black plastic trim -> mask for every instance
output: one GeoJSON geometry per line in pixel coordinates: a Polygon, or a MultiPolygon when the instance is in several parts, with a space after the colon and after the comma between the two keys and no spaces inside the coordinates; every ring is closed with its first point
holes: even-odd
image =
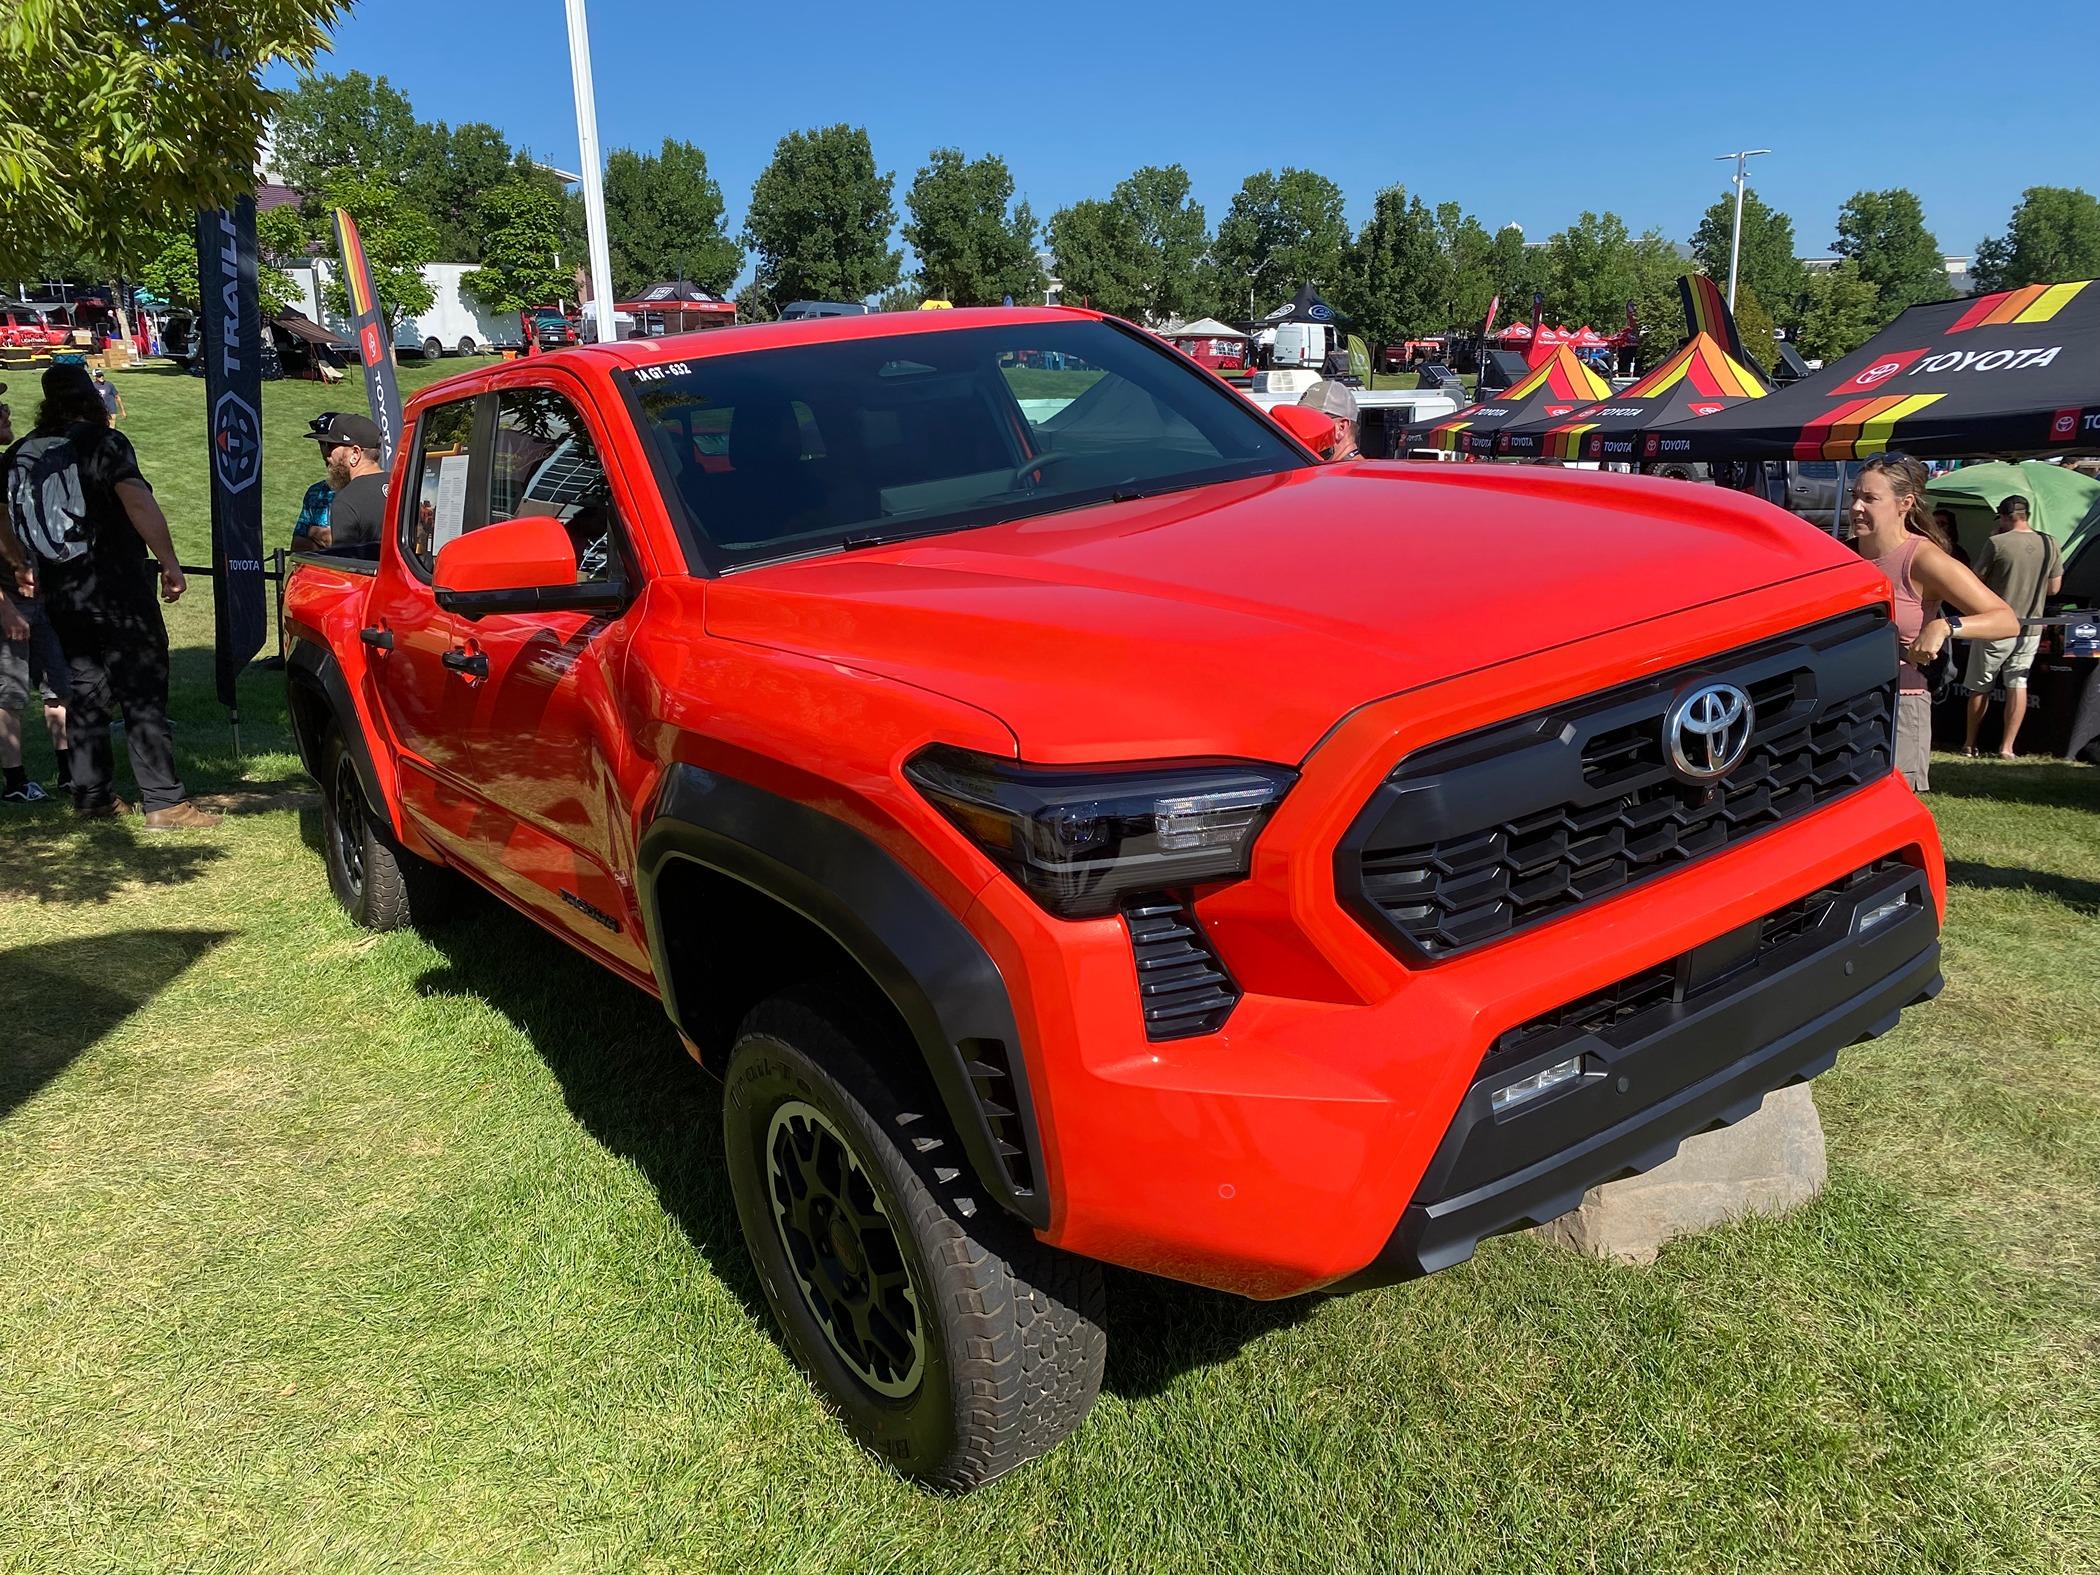
{"type": "Polygon", "coordinates": [[[1827,1071],[1843,1048],[1892,1030],[1904,1008],[1937,995],[1941,982],[1937,921],[1922,871],[1874,882],[1846,891],[1836,920],[1819,944],[1789,944],[1696,996],[1644,1015],[1647,1032],[1610,1041],[1591,1034],[1556,1045],[1523,1064],[1502,1066],[1470,1087],[1416,1194],[1373,1263],[1330,1288],[1345,1293],[1421,1276],[1466,1260],[1485,1236],[1552,1220],[1578,1206],[1589,1187],[1655,1167],[1675,1155],[1683,1139],[1755,1113],[1768,1092],[1827,1071]],[[1465,1191],[1442,1196],[1437,1178],[1450,1178],[1475,1130],[1498,1119],[1545,1124],[1558,1140],[1544,1158],[1465,1191]],[[1491,1110],[1492,1093],[1533,1068],[1583,1053],[1586,1076],[1567,1093],[1499,1119],[1491,1110]],[[1919,895],[1909,914],[1857,935],[1859,912],[1904,888],[1919,895]],[[1715,1067],[1707,1075],[1656,1098],[1653,1086],[1686,1063],[1715,1067]],[[1615,1122],[1608,1115],[1615,1107],[1630,1112],[1615,1122]]]}
{"type": "Polygon", "coordinates": [[[884,992],[903,1017],[979,1182],[1000,1206],[1040,1230],[1051,1218],[1038,1131],[1011,1001],[995,962],[955,916],[897,861],[864,834],[827,814],[748,784],[688,764],[667,771],[639,847],[637,881],[653,961],[667,1013],[684,1028],[656,895],[658,877],[680,859],[729,876],[775,899],[830,934],[884,992]],[[999,1112],[1002,1125],[1019,1133],[1026,1164],[1009,1168],[973,1081],[972,1066],[985,1039],[1004,1044],[1012,1109],[999,1112]]]}
{"type": "Polygon", "coordinates": [[[614,612],[624,609],[632,599],[632,590],[623,578],[563,585],[482,591],[461,591],[438,587],[433,592],[438,608],[470,620],[497,614],[526,614],[555,611],[581,611],[614,612]]]}
{"type": "Polygon", "coordinates": [[[383,816],[389,799],[383,791],[370,748],[339,663],[330,649],[305,634],[293,631],[285,668],[289,710],[301,759],[309,775],[321,781],[320,737],[309,737],[299,723],[300,712],[297,704],[290,704],[290,690],[302,686],[318,693],[328,707],[341,732],[369,804],[383,816]]]}

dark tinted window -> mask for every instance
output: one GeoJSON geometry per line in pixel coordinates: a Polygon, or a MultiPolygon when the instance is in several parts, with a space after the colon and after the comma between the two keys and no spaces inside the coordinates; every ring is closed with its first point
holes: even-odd
{"type": "Polygon", "coordinates": [[[1092,503],[1296,468],[1306,462],[1248,405],[1168,351],[1097,322],[1075,321],[931,332],[704,357],[625,372],[675,511],[683,513],[708,563],[720,567],[1016,519],[1092,503]]]}
{"type": "Polygon", "coordinates": [[[565,525],[577,550],[579,582],[605,580],[614,570],[612,492],[590,431],[567,398],[549,389],[506,389],[500,393],[489,465],[488,522],[496,522],[527,515],[553,516],[565,525]]]}

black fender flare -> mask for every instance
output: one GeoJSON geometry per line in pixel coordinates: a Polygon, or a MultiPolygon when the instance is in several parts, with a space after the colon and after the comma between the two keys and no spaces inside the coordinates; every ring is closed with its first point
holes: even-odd
{"type": "Polygon", "coordinates": [[[1048,1226],[1050,1212],[1037,1128],[1012,1002],[997,966],[976,938],[927,888],[870,837],[828,814],[744,782],[688,764],[666,770],[638,848],[637,889],[663,1003],[674,1023],[685,1026],[667,953],[664,915],[658,910],[658,877],[675,862],[688,861],[751,886],[819,927],[856,961],[900,1013],[979,1183],[1002,1208],[1039,1230],[1048,1226]]]}
{"type": "Polygon", "coordinates": [[[286,664],[287,701],[295,740],[305,769],[319,783],[323,764],[319,756],[321,738],[309,737],[295,691],[302,687],[317,693],[329,709],[342,735],[370,807],[391,823],[391,800],[385,791],[347,683],[337,659],[326,645],[298,633],[292,638],[286,664]]]}

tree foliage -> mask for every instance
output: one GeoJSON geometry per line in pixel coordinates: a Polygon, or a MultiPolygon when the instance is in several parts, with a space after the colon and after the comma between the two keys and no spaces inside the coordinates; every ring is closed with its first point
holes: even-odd
{"type": "Polygon", "coordinates": [[[905,200],[910,217],[903,227],[904,238],[918,259],[916,282],[923,297],[949,300],[957,306],[998,304],[1009,293],[1019,304],[1041,300],[1042,272],[1034,251],[1036,223],[1025,200],[1009,209],[1015,184],[1004,160],[993,154],[971,160],[955,147],[932,150],[928,164],[919,169],[905,200]]]}
{"type": "MultiPolygon", "coordinates": [[[[325,179],[318,194],[322,213],[315,221],[332,250],[331,209],[342,208],[355,220],[376,294],[391,333],[405,318],[418,316],[431,308],[435,295],[420,271],[437,258],[438,236],[432,220],[391,182],[377,177],[341,175],[325,179]]],[[[325,286],[325,306],[333,313],[350,316],[348,297],[340,268],[325,286]]]]}
{"type": "Polygon", "coordinates": [[[1056,273],[1061,282],[1065,303],[1086,306],[1133,321],[1142,321],[1151,305],[1145,239],[1131,209],[1112,201],[1086,199],[1056,212],[1048,223],[1047,232],[1056,273]]]}
{"type": "Polygon", "coordinates": [[[0,17],[0,274],[23,272],[48,251],[77,244],[113,261],[143,260],[157,231],[187,222],[196,209],[222,206],[252,187],[255,150],[278,97],[260,84],[263,68],[280,62],[304,69],[327,43],[327,28],[344,9],[341,0],[197,0],[180,6],[120,4],[115,0],[9,0],[0,17]]]}
{"type": "Polygon", "coordinates": [[[398,184],[429,158],[437,129],[421,126],[407,97],[382,75],[376,78],[354,69],[348,73],[307,75],[279,102],[273,122],[272,157],[289,186],[306,193],[318,193],[329,181],[358,176],[375,183],[398,184]]]}
{"type": "Polygon", "coordinates": [[[1346,315],[1354,320],[1357,330],[1374,344],[1417,335],[1445,326],[1449,276],[1434,217],[1419,196],[1411,196],[1398,184],[1377,192],[1373,210],[1350,249],[1342,287],[1336,292],[1346,315]]]}
{"type": "Polygon", "coordinates": [[[1529,319],[1533,292],[1544,292],[1548,281],[1548,260],[1545,248],[1528,246],[1524,232],[1512,223],[1497,231],[1490,242],[1489,267],[1493,283],[1491,294],[1500,294],[1503,322],[1529,319]]]}
{"type": "MultiPolygon", "coordinates": [[[[173,305],[194,311],[202,305],[195,223],[191,222],[155,230],[137,238],[137,259],[130,270],[136,284],[173,305]]],[[[303,260],[307,254],[309,236],[297,207],[283,206],[258,214],[258,296],[264,320],[277,316],[301,298],[282,264],[303,260]]],[[[105,267],[91,267],[75,271],[90,275],[111,271],[105,267]]]]}
{"type": "MultiPolygon", "coordinates": [[[[437,231],[440,258],[447,261],[468,262],[487,260],[490,246],[502,242],[485,221],[485,201],[499,189],[518,182],[517,155],[499,128],[474,121],[451,129],[441,123],[424,129],[418,162],[407,172],[406,185],[410,197],[430,216],[437,231]]],[[[562,192],[558,181],[531,182],[552,201],[559,221],[562,192]]]]}
{"type": "Polygon", "coordinates": [[[1995,292],[2037,283],[2053,283],[2100,277],[2100,201],[2080,188],[2028,187],[2013,212],[2006,233],[1980,241],[1970,273],[1979,292],[1995,292]]]}
{"type": "Polygon", "coordinates": [[[1194,315],[1203,303],[1202,266],[1209,242],[1205,209],[1191,198],[1191,180],[1185,168],[1179,164],[1141,167],[1116,185],[1108,200],[1127,215],[1137,237],[1138,310],[1143,319],[1158,322],[1194,315]]]}
{"type": "Polygon", "coordinates": [[[462,277],[462,286],[493,312],[508,313],[552,301],[569,293],[570,268],[559,260],[564,238],[564,216],[561,202],[542,186],[508,178],[484,193],[477,210],[478,226],[484,236],[482,266],[462,277]]]}
{"type": "MultiPolygon", "coordinates": [[[[1740,302],[1742,289],[1753,292],[1766,307],[1791,320],[1806,283],[1805,271],[1798,260],[1796,238],[1790,217],[1767,204],[1754,189],[1745,189],[1738,273],[1740,302]]],[[[1734,218],[1734,196],[1732,187],[1705,211],[1691,238],[1692,257],[1700,270],[1727,290],[1734,218]]]]}
{"type": "Polygon", "coordinates": [[[1440,311],[1432,316],[1431,328],[1478,328],[1496,291],[1493,262],[1493,241],[1483,225],[1454,202],[1444,202],[1435,209],[1436,241],[1441,262],[1440,279],[1443,291],[1440,311]]]}
{"type": "Polygon", "coordinates": [[[1859,276],[1875,287],[1883,313],[1890,315],[1915,304],[1945,299],[1950,293],[1939,243],[1926,228],[1920,199],[1904,188],[1856,192],[1840,210],[1833,250],[1857,264],[1859,276]]]}
{"type": "Polygon", "coordinates": [[[681,278],[718,293],[727,292],[743,267],[743,249],[724,233],[721,189],[708,173],[705,152],[687,141],[665,138],[658,155],[641,155],[625,148],[611,153],[604,174],[604,192],[613,288],[623,299],[655,282],[681,278]]]}
{"type": "Polygon", "coordinates": [[[784,136],[753,188],[743,239],[756,255],[754,282],[757,292],[775,303],[805,299],[859,302],[888,289],[899,280],[902,254],[888,244],[897,217],[893,201],[894,173],[878,172],[865,128],[839,124],[784,136]]]}
{"type": "Polygon", "coordinates": [[[1343,193],[1332,180],[1311,171],[1287,167],[1280,172],[1263,171],[1245,178],[1219,228],[1212,246],[1217,289],[1230,302],[1253,301],[1247,315],[1256,316],[1291,298],[1303,283],[1334,291],[1341,286],[1350,239],[1343,213],[1343,193]]]}
{"type": "Polygon", "coordinates": [[[1798,351],[1805,357],[1830,361],[1849,353],[1867,341],[1883,324],[1888,315],[1873,284],[1863,277],[1856,263],[1848,259],[1829,270],[1809,274],[1795,340],[1798,351]]]}

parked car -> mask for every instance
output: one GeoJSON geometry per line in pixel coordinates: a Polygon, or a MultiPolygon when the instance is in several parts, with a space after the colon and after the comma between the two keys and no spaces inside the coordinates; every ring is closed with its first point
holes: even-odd
{"type": "Polygon", "coordinates": [[[692,1141],[725,1170],[762,1294],[811,1380],[880,1459],[943,1488],[972,1488],[1047,1450],[1086,1415],[1104,1371],[1103,1262],[1260,1299],[1383,1285],[1461,1262],[1484,1236],[1550,1219],[1876,1035],[1937,988],[1944,875],[1932,818],[1890,769],[1896,656],[1886,580],[1831,540],[1772,527],[1769,505],[1727,491],[1526,467],[1321,464],[1289,433],[1324,426],[1311,410],[1267,415],[1143,331],[1083,311],[1023,308],[801,322],[773,332],[626,341],[466,372],[416,394],[390,479],[394,523],[371,551],[301,558],[288,583],[290,716],[324,800],[320,844],[335,895],[369,929],[411,922],[443,865],[500,897],[625,983],[657,995],[691,1053],[725,1079],[721,1134],[692,1141]],[[1093,376],[1067,398],[1023,399],[1047,357],[1093,376]]]}
{"type": "Polygon", "coordinates": [[[791,303],[781,310],[779,321],[792,321],[826,317],[871,315],[872,308],[864,303],[850,303],[802,300],[791,303]]]}
{"type": "MultiPolygon", "coordinates": [[[[1799,460],[1786,462],[1785,508],[1839,535],[1851,535],[1850,529],[1838,515],[1840,462],[1831,460],[1799,460]]],[[[1862,461],[1844,461],[1844,497],[1848,500],[1861,470],[1862,461]]]]}

